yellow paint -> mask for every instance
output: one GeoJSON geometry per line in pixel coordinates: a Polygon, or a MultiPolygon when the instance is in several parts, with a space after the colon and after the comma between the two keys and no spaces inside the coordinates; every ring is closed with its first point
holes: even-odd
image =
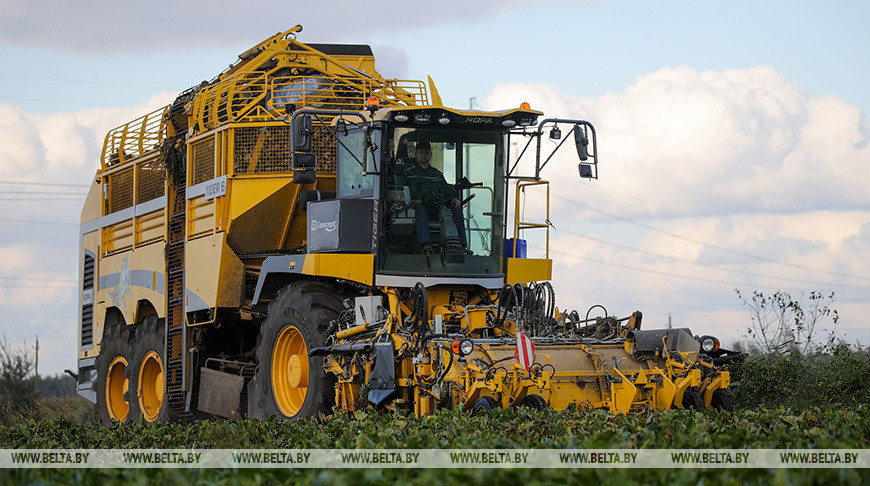
{"type": "Polygon", "coordinates": [[[370,254],[307,254],[302,269],[303,274],[318,276],[325,276],[345,279],[373,286],[374,278],[374,255],[370,254]]]}
{"type": "Polygon", "coordinates": [[[309,374],[307,346],[302,335],[296,327],[288,326],[282,330],[276,340],[272,353],[271,374],[271,384],[275,401],[281,413],[288,417],[293,417],[302,409],[308,389],[308,378],[309,374]]]}
{"type": "Polygon", "coordinates": [[[138,400],[143,419],[147,422],[153,422],[159,418],[164,402],[165,378],[163,362],[158,352],[152,350],[146,355],[138,372],[138,400]]]}
{"type": "Polygon", "coordinates": [[[552,267],[553,261],[548,259],[507,258],[506,282],[509,284],[533,282],[551,280],[552,276],[552,267]]]}

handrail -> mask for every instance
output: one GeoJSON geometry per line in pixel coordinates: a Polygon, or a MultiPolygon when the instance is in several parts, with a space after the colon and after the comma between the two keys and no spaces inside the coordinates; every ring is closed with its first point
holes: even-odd
{"type": "Polygon", "coordinates": [[[514,221],[514,230],[513,234],[515,249],[522,230],[541,228],[546,228],[545,258],[549,259],[550,213],[550,192],[549,181],[530,178],[519,178],[516,183],[515,194],[514,221]],[[537,223],[521,221],[520,217],[521,197],[521,193],[525,196],[525,188],[531,186],[537,185],[546,185],[546,218],[544,223],[537,223]]]}
{"type": "Polygon", "coordinates": [[[164,118],[169,106],[167,105],[113,129],[108,132],[105,138],[101,155],[101,165],[103,170],[112,167],[125,164],[132,160],[140,157],[158,149],[160,144],[166,136],[166,124],[164,118]]]}

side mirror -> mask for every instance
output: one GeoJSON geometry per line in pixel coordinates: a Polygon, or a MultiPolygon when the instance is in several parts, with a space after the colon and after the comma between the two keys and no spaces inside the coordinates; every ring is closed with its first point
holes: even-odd
{"type": "Polygon", "coordinates": [[[295,153],[293,157],[293,182],[299,184],[308,184],[316,182],[316,175],[315,168],[317,164],[317,156],[313,153],[295,153]]]}
{"type": "Polygon", "coordinates": [[[307,152],[311,152],[311,136],[313,132],[312,123],[312,119],[310,115],[306,114],[296,118],[292,128],[295,142],[294,151],[307,152]]]}
{"type": "Polygon", "coordinates": [[[593,174],[592,167],[590,164],[585,164],[581,163],[578,167],[579,169],[579,173],[581,178],[593,178],[593,174]]]}
{"type": "MultiPolygon", "coordinates": [[[[588,155],[586,147],[587,147],[589,142],[588,137],[585,130],[579,125],[575,125],[573,130],[574,134],[575,144],[578,154],[580,160],[584,161],[588,160],[588,155]]],[[[581,177],[583,173],[583,171],[581,167],[581,177]]]]}

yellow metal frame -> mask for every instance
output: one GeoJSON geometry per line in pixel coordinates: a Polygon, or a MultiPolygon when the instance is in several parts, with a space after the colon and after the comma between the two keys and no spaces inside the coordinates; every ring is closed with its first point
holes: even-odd
{"type": "MultiPolygon", "coordinates": [[[[519,239],[523,231],[530,229],[545,228],[546,232],[545,258],[549,259],[550,213],[550,190],[549,181],[526,178],[517,179],[515,190],[514,221],[514,229],[513,236],[515,242],[519,239]],[[546,187],[546,219],[544,223],[527,222],[521,220],[522,199],[521,195],[525,195],[526,188],[542,185],[546,187]]],[[[514,244],[514,256],[516,256],[516,243],[514,244]]]]}

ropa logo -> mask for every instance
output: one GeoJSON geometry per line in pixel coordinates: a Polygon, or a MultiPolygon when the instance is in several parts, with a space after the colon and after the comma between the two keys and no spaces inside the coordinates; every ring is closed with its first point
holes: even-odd
{"type": "Polygon", "coordinates": [[[311,220],[311,231],[324,230],[330,232],[334,231],[337,227],[337,221],[322,222],[317,220],[311,220]]]}
{"type": "Polygon", "coordinates": [[[493,122],[492,118],[484,117],[466,117],[465,121],[467,122],[465,123],[486,124],[492,124],[493,122]]]}

